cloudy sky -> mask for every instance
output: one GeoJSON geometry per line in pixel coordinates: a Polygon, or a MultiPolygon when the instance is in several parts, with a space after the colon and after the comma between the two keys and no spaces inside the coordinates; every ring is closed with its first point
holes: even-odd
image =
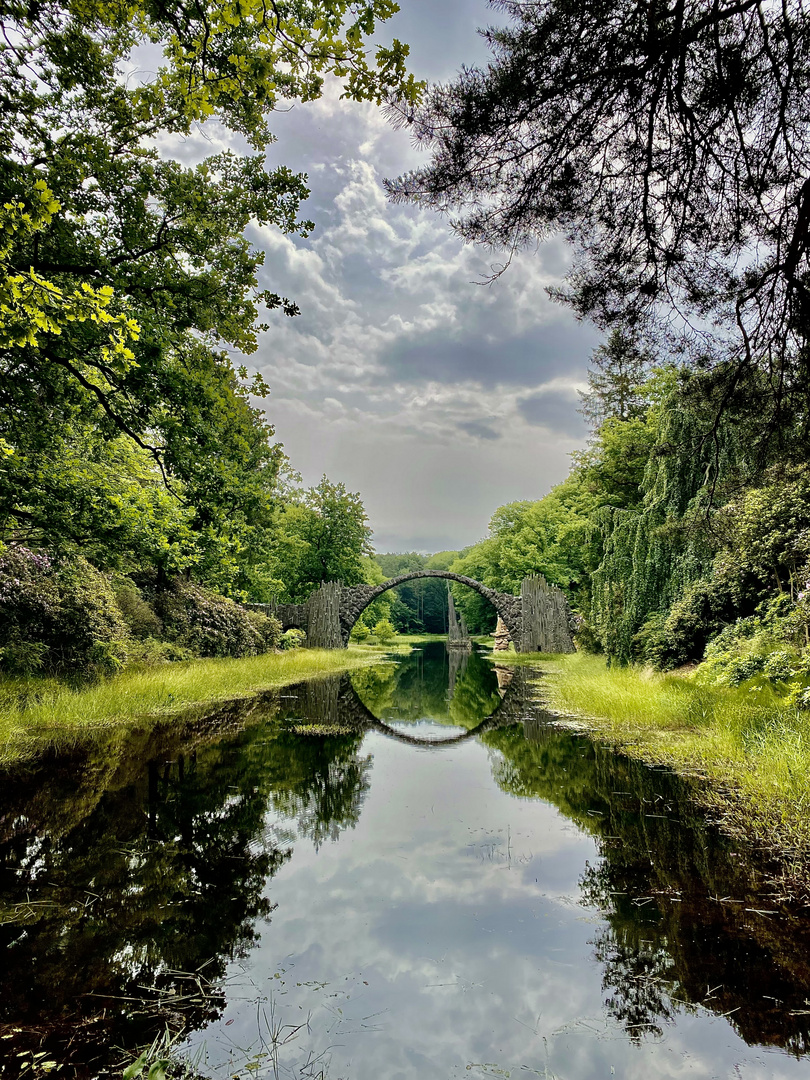
{"type": "MultiPolygon", "coordinates": [[[[423,161],[406,132],[393,129],[375,107],[342,101],[333,88],[318,102],[298,106],[273,118],[276,141],[267,158],[307,173],[312,193],[302,212],[317,225],[309,240],[285,237],[270,229],[254,229],[249,239],[267,251],[262,285],[297,301],[302,315],[292,320],[277,314],[251,363],[262,371],[273,391],[263,404],[291,460],[308,486],[325,474],[363,496],[378,552],[460,548],[485,536],[492,511],[508,501],[539,498],[567,474],[570,452],[583,445],[586,431],[578,414],[576,388],[583,386],[588,355],[599,341],[595,331],[549,300],[543,288],[566,271],[567,249],[554,240],[513,260],[510,270],[491,286],[477,284],[499,259],[486,251],[462,246],[445,220],[434,213],[388,204],[380,182],[423,161]]],[[[452,77],[461,65],[486,61],[487,49],[475,29],[494,20],[484,0],[400,0],[402,12],[377,30],[380,41],[398,37],[411,45],[411,69],[417,77],[437,81],[452,77]]]]}

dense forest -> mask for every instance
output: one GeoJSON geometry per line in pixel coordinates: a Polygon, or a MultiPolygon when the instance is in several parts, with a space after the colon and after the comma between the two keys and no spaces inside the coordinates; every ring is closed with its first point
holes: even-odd
{"type": "Polygon", "coordinates": [[[389,95],[415,101],[422,89],[405,70],[406,45],[368,47],[377,25],[398,10],[389,0],[310,0],[271,10],[261,3],[152,5],[47,1],[3,6],[0,43],[0,666],[5,673],[110,673],[126,662],[208,655],[249,655],[280,644],[280,626],[263,614],[248,613],[234,601],[301,600],[323,580],[363,581],[369,571],[370,533],[360,498],[327,479],[304,490],[255,399],[268,396],[269,387],[244,365],[273,320],[299,314],[243,234],[249,222],[307,236],[314,225],[298,215],[307,193],[306,177],[265,163],[269,120],[278,99],[308,101],[320,97],[326,76],[340,79],[346,98],[379,102],[389,95]],[[184,138],[209,119],[248,143],[249,153],[214,153],[191,166],[180,160],[184,138]],[[156,70],[144,76],[130,58],[138,47],[152,50],[156,70]]]}
{"type": "MultiPolygon", "coordinates": [[[[326,580],[375,583],[409,568],[450,568],[512,593],[526,573],[539,572],[565,589],[579,621],[578,644],[620,664],[635,660],[669,669],[706,658],[736,679],[761,669],[793,672],[810,640],[809,316],[810,184],[806,179],[808,34],[802,3],[703,9],[693,2],[648,10],[621,3],[609,20],[600,4],[501,3],[510,24],[488,34],[493,63],[426,92],[405,69],[406,45],[367,47],[377,25],[397,10],[391,0],[304,0],[272,16],[262,3],[160,5],[44,2],[6,6],[0,55],[0,665],[3,673],[115,671],[128,662],[256,653],[282,644],[279,623],[238,603],[300,601],[326,580]],[[558,233],[572,248],[572,270],[556,297],[605,331],[581,405],[593,431],[566,479],[543,498],[497,509],[486,539],[462,552],[373,556],[361,497],[328,478],[305,490],[256,401],[270,390],[244,363],[274,320],[299,313],[243,233],[250,221],[306,236],[314,224],[300,217],[307,177],[264,161],[276,100],[317,99],[327,75],[341,80],[345,97],[385,104],[433,156],[429,166],[387,184],[392,198],[458,211],[453,224],[465,240],[514,249],[558,233]],[[249,154],[218,153],[190,166],[172,151],[199,124],[211,118],[249,143],[249,154]],[[142,45],[164,56],[153,78],[141,80],[130,69],[131,50],[142,45]],[[627,63],[603,65],[606,45],[627,63]]],[[[357,631],[389,619],[400,631],[444,631],[447,586],[427,580],[379,598],[357,631]]],[[[471,630],[491,631],[494,614],[479,596],[453,587],[471,630]]]]}

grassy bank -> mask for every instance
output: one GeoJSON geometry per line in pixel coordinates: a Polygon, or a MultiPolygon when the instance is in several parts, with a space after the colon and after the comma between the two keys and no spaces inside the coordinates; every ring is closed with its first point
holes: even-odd
{"type": "Polygon", "coordinates": [[[209,705],[251,696],[263,691],[332,673],[352,669],[379,659],[382,649],[352,646],[349,650],[293,650],[240,659],[206,659],[144,667],[133,667],[115,676],[76,689],[59,680],[35,677],[0,680],[0,764],[23,756],[26,741],[57,729],[63,733],[107,725],[120,724],[179,713],[195,706],[209,705]]]}
{"type": "Polygon", "coordinates": [[[692,675],[662,674],[634,667],[607,669],[603,658],[579,654],[570,657],[510,656],[510,661],[537,665],[546,675],[540,692],[552,711],[574,718],[592,732],[630,754],[652,763],[662,763],[703,780],[698,786],[701,800],[718,814],[722,825],[773,853],[779,859],[782,888],[810,895],[810,714],[787,705],[774,688],[745,685],[735,688],[703,684],[692,675]]]}

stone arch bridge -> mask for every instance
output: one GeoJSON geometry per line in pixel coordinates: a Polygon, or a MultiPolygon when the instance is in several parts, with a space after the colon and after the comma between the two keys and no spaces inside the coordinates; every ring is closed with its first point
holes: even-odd
{"type": "Polygon", "coordinates": [[[378,585],[343,586],[340,582],[325,583],[303,604],[262,605],[256,604],[247,606],[273,615],[281,621],[283,629],[298,628],[306,632],[308,646],[334,649],[347,647],[351,630],[362,613],[377,597],[405,582],[417,579],[440,578],[467,586],[489,600],[506,627],[517,652],[543,652],[562,653],[574,651],[571,614],[566,598],[560,589],[547,583],[541,574],[523,579],[520,596],[498,592],[469,577],[443,570],[418,570],[404,573],[378,585]]]}

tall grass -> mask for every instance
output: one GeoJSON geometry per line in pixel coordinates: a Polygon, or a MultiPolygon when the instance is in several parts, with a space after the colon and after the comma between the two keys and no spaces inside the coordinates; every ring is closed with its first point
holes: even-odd
{"type": "MultiPolygon", "coordinates": [[[[669,764],[681,773],[691,773],[709,781],[701,787],[704,801],[719,809],[727,826],[795,860],[810,860],[810,714],[787,704],[774,688],[762,686],[732,688],[704,684],[690,675],[667,675],[633,667],[607,669],[603,658],[579,654],[539,663],[547,675],[541,684],[543,697],[554,711],[583,719],[589,729],[644,760],[669,764]]],[[[810,867],[800,875],[810,883],[810,867]]]]}
{"type": "Polygon", "coordinates": [[[351,669],[379,659],[380,649],[353,647],[348,650],[293,650],[240,659],[210,659],[132,668],[112,677],[78,688],[68,686],[60,680],[35,677],[0,680],[0,763],[20,756],[20,740],[55,729],[79,731],[104,725],[121,724],[145,718],[172,715],[194,706],[247,697],[263,691],[331,673],[351,669]]]}

